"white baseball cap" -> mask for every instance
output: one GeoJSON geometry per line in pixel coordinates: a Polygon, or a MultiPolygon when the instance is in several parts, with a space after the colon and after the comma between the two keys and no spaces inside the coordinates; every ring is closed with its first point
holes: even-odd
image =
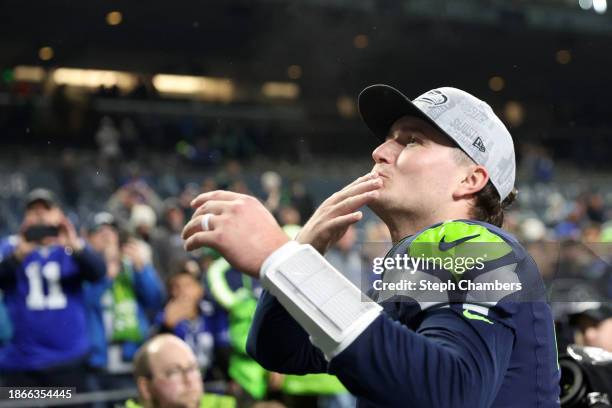
{"type": "Polygon", "coordinates": [[[488,170],[490,179],[499,194],[502,201],[510,194],[514,187],[516,166],[513,140],[508,130],[487,103],[462,90],[450,87],[443,87],[431,90],[411,101],[397,89],[387,85],[377,84],[366,88],[359,94],[358,105],[360,114],[366,125],[378,138],[385,140],[394,122],[404,116],[414,116],[425,120],[452,140],[475,162],[483,166],[488,170]]]}

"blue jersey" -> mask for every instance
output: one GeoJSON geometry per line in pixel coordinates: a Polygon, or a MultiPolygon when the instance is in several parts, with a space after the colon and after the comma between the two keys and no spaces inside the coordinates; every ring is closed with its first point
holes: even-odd
{"type": "MultiPolygon", "coordinates": [[[[400,291],[391,295],[381,289],[370,293],[374,299],[381,302],[384,312],[365,329],[349,346],[329,361],[310,341],[306,333],[271,294],[266,291],[260,300],[249,337],[247,351],[267,369],[279,372],[297,374],[328,372],[337,376],[352,394],[358,396],[358,407],[559,407],[559,372],[552,314],[545,300],[545,291],[535,263],[513,236],[492,225],[474,221],[452,221],[430,227],[397,243],[384,259],[408,256],[434,260],[432,268],[417,268],[406,281],[431,283],[431,291],[400,291]],[[474,251],[474,246],[468,247],[467,241],[487,244],[476,251],[488,251],[489,258],[471,262],[466,268],[465,259],[459,264],[457,255],[464,251],[474,251]],[[487,292],[477,289],[495,281],[513,285],[487,292]],[[440,253],[452,253],[455,261],[443,265],[434,263],[440,253]],[[457,282],[465,282],[467,277],[474,285],[469,287],[457,282]],[[454,282],[446,287],[433,283],[454,282]]],[[[385,268],[382,276],[393,282],[394,271],[385,268]]]]}
{"type": "Polygon", "coordinates": [[[0,369],[16,371],[38,370],[72,362],[85,357],[90,349],[86,325],[86,312],[82,290],[83,280],[97,280],[106,274],[104,260],[87,247],[78,253],[71,254],[63,246],[50,246],[38,249],[31,253],[20,263],[13,256],[5,257],[0,264],[0,287],[4,293],[4,302],[13,326],[13,336],[10,342],[0,350],[0,369]]]}
{"type": "MultiPolygon", "coordinates": [[[[228,319],[226,314],[211,302],[203,300],[199,305],[200,313],[196,319],[192,320],[182,320],[171,330],[173,334],[182,339],[190,346],[196,356],[200,367],[205,371],[212,367],[215,350],[224,347],[229,347],[228,319]]],[[[164,317],[164,311],[157,316],[157,325],[163,325],[164,317]]]]}

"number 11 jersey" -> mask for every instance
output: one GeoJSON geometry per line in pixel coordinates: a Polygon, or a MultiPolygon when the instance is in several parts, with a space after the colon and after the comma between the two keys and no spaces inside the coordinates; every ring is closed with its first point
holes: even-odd
{"type": "MultiPolygon", "coordinates": [[[[0,350],[0,371],[35,371],[71,363],[85,357],[89,351],[90,342],[87,336],[86,314],[82,288],[83,279],[92,278],[91,271],[84,271],[85,265],[67,249],[61,246],[52,246],[36,250],[28,255],[21,263],[13,262],[7,267],[7,258],[3,262],[3,268],[0,285],[4,295],[4,302],[13,327],[13,336],[9,343],[0,350]]],[[[87,247],[84,251],[91,252],[87,247]]]]}

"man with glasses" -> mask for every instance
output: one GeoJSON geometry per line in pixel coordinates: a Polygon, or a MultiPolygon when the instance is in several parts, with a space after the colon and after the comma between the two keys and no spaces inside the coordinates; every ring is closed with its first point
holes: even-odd
{"type": "Polygon", "coordinates": [[[167,334],[161,334],[147,341],[139,350],[134,359],[134,375],[139,395],[139,403],[129,400],[126,404],[126,408],[162,408],[166,407],[181,408],[235,408],[235,401],[230,397],[204,393],[204,388],[197,360],[192,350],[184,341],[173,335],[167,334]]]}

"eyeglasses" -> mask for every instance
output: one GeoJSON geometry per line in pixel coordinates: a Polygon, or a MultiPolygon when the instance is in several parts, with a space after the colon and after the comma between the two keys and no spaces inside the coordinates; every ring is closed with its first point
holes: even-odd
{"type": "Polygon", "coordinates": [[[176,366],[165,371],[163,375],[163,379],[164,378],[171,381],[176,381],[180,380],[182,376],[193,377],[191,376],[200,375],[200,371],[197,364],[193,364],[186,367],[182,367],[176,366]]]}

